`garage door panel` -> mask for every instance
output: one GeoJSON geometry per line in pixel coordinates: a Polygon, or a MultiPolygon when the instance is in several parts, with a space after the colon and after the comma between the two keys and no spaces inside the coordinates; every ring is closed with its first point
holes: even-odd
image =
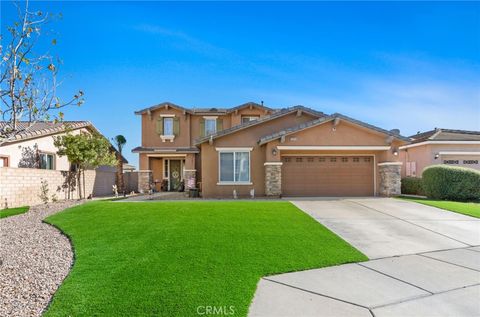
{"type": "Polygon", "coordinates": [[[309,157],[295,156],[297,157],[284,157],[282,169],[282,191],[284,195],[289,196],[369,196],[374,194],[374,174],[373,158],[364,156],[352,157],[333,156],[309,157]]]}

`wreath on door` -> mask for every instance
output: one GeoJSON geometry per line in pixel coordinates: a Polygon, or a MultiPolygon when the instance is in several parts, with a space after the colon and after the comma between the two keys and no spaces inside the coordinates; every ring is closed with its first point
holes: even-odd
{"type": "Polygon", "coordinates": [[[179,177],[179,173],[177,171],[173,171],[175,172],[172,172],[172,177],[174,178],[178,178],[179,177]]]}

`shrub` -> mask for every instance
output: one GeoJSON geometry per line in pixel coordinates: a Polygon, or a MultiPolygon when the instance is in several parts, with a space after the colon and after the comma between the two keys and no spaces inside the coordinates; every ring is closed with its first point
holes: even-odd
{"type": "Polygon", "coordinates": [[[426,168],[423,172],[423,188],[427,197],[435,199],[450,200],[458,200],[462,201],[469,200],[480,200],[480,171],[468,168],[439,165],[434,165],[426,168]]]}
{"type": "Polygon", "coordinates": [[[401,180],[401,190],[402,194],[421,195],[425,195],[424,192],[423,187],[423,183],[421,178],[411,177],[406,177],[401,180]]]}

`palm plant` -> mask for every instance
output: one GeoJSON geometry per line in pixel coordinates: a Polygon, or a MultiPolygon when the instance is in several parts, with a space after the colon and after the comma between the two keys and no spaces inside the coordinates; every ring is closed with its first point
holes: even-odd
{"type": "Polygon", "coordinates": [[[125,190],[124,186],[123,167],[122,152],[123,148],[126,143],[126,138],[122,135],[118,135],[113,138],[113,140],[118,150],[117,159],[118,160],[117,167],[117,175],[116,180],[117,186],[120,192],[124,192],[125,190]]]}

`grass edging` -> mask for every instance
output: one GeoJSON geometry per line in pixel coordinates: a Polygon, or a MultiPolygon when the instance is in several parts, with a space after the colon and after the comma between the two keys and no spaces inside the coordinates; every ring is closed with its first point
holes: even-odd
{"type": "Polygon", "coordinates": [[[90,315],[96,312],[139,315],[192,316],[197,305],[236,305],[236,316],[246,316],[261,277],[368,260],[366,256],[292,204],[285,202],[251,202],[247,204],[239,202],[170,202],[117,204],[110,202],[93,202],[79,206],[73,213],[63,211],[48,218],[47,223],[53,225],[69,238],[74,254],[73,268],[53,297],[46,312],[45,316],[90,315]]]}
{"type": "Polygon", "coordinates": [[[22,207],[9,208],[0,210],[0,219],[6,218],[12,216],[19,215],[28,212],[28,210],[31,208],[28,206],[20,206],[22,207]]]}
{"type": "Polygon", "coordinates": [[[438,200],[425,198],[404,196],[398,196],[397,198],[407,201],[411,201],[425,205],[457,213],[476,218],[480,218],[480,202],[462,202],[452,201],[438,200]]]}

